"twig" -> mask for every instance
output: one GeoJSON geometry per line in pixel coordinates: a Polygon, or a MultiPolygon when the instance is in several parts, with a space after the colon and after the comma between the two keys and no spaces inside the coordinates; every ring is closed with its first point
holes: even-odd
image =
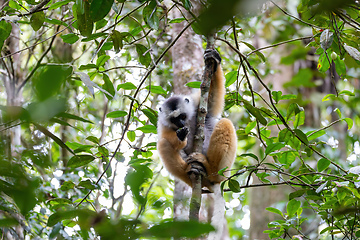
{"type": "Polygon", "coordinates": [[[254,50],[250,52],[245,55],[247,57],[252,54],[256,52],[270,48],[276,47],[280,45],[296,41],[303,40],[311,39],[314,37],[312,36],[308,36],[306,37],[301,37],[297,38],[284,41],[274,44],[267,46],[262,47],[254,50]]]}

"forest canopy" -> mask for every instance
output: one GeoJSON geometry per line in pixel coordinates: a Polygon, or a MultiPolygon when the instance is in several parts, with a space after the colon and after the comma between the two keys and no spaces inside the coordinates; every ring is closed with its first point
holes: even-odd
{"type": "Polygon", "coordinates": [[[204,69],[203,54],[209,35],[215,34],[214,45],[221,56],[226,79],[225,116],[234,123],[238,140],[237,156],[229,178],[222,184],[226,206],[228,239],[359,239],[360,157],[360,90],[360,3],[352,0],[322,0],[272,1],[230,0],[219,1],[163,0],[0,0],[0,220],[0,235],[2,239],[105,239],[174,239],[204,236],[215,229],[205,221],[198,222],[176,217],[176,196],[173,179],[163,167],[156,149],[158,106],[176,91],[187,94],[198,89],[204,69]]]}

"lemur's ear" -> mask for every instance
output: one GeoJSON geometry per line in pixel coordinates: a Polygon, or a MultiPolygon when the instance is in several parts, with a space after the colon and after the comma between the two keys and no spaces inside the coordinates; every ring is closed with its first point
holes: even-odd
{"type": "Polygon", "coordinates": [[[184,99],[186,103],[189,103],[191,101],[187,98],[184,99]]]}

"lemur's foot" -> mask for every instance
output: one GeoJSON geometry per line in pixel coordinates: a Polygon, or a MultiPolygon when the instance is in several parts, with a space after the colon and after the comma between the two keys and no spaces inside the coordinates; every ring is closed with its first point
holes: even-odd
{"type": "Polygon", "coordinates": [[[180,141],[184,141],[187,136],[189,132],[189,129],[186,127],[185,127],[178,129],[176,132],[177,136],[180,141]]]}
{"type": "Polygon", "coordinates": [[[214,49],[206,49],[204,55],[204,57],[205,63],[210,60],[214,60],[215,62],[215,72],[218,64],[219,65],[221,62],[221,58],[218,52],[214,49]]]}
{"type": "Polygon", "coordinates": [[[206,158],[203,154],[195,152],[195,153],[190,154],[186,161],[188,164],[187,171],[186,169],[187,174],[191,174],[189,173],[194,172],[203,176],[205,176],[207,175],[205,165],[203,165],[207,163],[207,159],[206,158]]]}

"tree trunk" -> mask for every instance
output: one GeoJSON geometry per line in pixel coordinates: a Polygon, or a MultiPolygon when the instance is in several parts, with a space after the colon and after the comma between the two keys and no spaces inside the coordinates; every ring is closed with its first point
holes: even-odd
{"type": "MultiPolygon", "coordinates": [[[[195,34],[191,28],[188,28],[172,48],[172,62],[174,75],[173,84],[173,92],[176,94],[191,94],[191,89],[185,86],[186,83],[195,80],[200,81],[204,64],[203,61],[203,56],[202,41],[200,36],[195,34]]],[[[191,195],[191,188],[184,183],[178,180],[175,180],[174,201],[174,218],[178,220],[181,219],[188,219],[189,209],[189,202],[191,195]]],[[[183,21],[183,22],[174,24],[172,35],[174,39],[185,26],[187,22],[183,21]]],[[[181,12],[177,9],[173,9],[174,18],[178,18],[182,17],[181,12]]],[[[182,11],[186,13],[186,10],[182,11]]]]}

